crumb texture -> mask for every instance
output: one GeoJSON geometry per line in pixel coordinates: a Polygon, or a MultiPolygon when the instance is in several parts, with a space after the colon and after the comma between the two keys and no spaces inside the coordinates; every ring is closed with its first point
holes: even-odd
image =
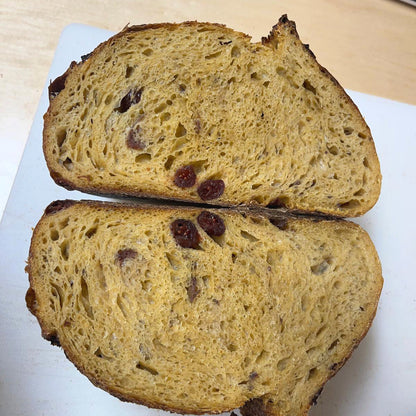
{"type": "MultiPolygon", "coordinates": [[[[184,413],[218,413],[247,405],[245,410],[259,402],[272,416],[304,415],[326,380],[338,370],[368,329],[375,313],[382,284],[380,265],[373,246],[366,233],[357,225],[343,221],[314,221],[290,218],[283,221],[272,221],[260,214],[244,214],[231,210],[202,210],[194,208],[143,208],[83,202],[57,205],[65,208],[47,212],[37,226],[32,240],[28,267],[30,283],[26,302],[41,324],[43,336],[64,349],[69,359],[97,385],[124,399],[184,413]],[[179,220],[183,224],[192,223],[198,235],[197,243],[184,247],[174,235],[171,224],[179,220]],[[200,225],[213,220],[217,232],[208,234],[200,225]],[[203,211],[204,221],[197,220],[203,211]]],[[[187,227],[181,235],[183,240],[190,234],[187,227]]]]}
{"type": "Polygon", "coordinates": [[[319,64],[298,38],[293,22],[282,19],[263,43],[251,43],[249,37],[222,26],[206,23],[170,24],[128,29],[99,46],[85,61],[72,67],[59,83],[60,90],[54,94],[49,110],[45,116],[44,151],[51,174],[58,183],[90,192],[152,196],[198,202],[205,200],[221,205],[254,204],[265,206],[277,199],[288,208],[321,212],[347,217],[363,214],[373,206],[379,195],[381,178],[379,164],[370,131],[356,107],[338,84],[319,64]],[[208,198],[200,191],[209,180],[224,187],[212,191],[208,198]]]}

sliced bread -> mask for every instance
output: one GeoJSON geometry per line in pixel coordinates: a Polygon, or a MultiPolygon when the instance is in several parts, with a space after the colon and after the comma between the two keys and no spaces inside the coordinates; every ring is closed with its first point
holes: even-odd
{"type": "Polygon", "coordinates": [[[383,282],[379,260],[368,235],[356,224],[340,220],[310,219],[280,215],[271,217],[264,212],[249,210],[135,206],[95,202],[57,201],[49,206],[34,231],[27,268],[30,284],[26,298],[28,307],[38,320],[45,338],[62,347],[67,357],[97,386],[124,400],[181,413],[218,413],[240,407],[243,415],[301,416],[306,414],[327,380],[337,372],[369,329],[374,316],[383,282]]]}
{"type": "Polygon", "coordinates": [[[349,217],[361,215],[374,205],[379,195],[381,179],[380,168],[371,133],[359,111],[339,84],[316,60],[309,47],[300,41],[294,23],[283,16],[267,38],[258,43],[250,43],[250,37],[218,24],[191,22],[179,24],[157,24],[128,27],[98,47],[80,63],[73,62],[67,72],[50,85],[50,106],[44,118],[44,154],[52,177],[60,185],[90,193],[153,197],[225,205],[251,205],[270,206],[349,217]]]}

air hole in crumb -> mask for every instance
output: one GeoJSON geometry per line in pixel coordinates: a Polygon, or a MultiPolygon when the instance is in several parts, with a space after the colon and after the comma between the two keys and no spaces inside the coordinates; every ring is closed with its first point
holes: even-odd
{"type": "Polygon", "coordinates": [[[185,127],[180,123],[178,123],[178,125],[176,129],[175,136],[177,137],[181,137],[185,135],[186,135],[187,131],[185,127]]]}
{"type": "Polygon", "coordinates": [[[307,90],[313,92],[311,93],[316,94],[316,88],[312,86],[310,82],[308,81],[310,80],[305,80],[303,83],[303,87],[307,90]]]}
{"type": "Polygon", "coordinates": [[[363,164],[367,169],[369,166],[368,159],[365,157],[363,160],[363,164]]]}
{"type": "Polygon", "coordinates": [[[328,351],[330,351],[334,349],[337,345],[339,343],[339,339],[335,339],[337,340],[333,341],[331,345],[329,346],[328,351]]]}
{"type": "Polygon", "coordinates": [[[260,240],[253,235],[247,232],[248,231],[241,230],[241,236],[251,242],[256,242],[260,240]]]}
{"type": "Polygon", "coordinates": [[[362,187],[361,189],[357,191],[352,195],[357,196],[363,196],[365,193],[365,191],[362,187]]]}
{"type": "Polygon", "coordinates": [[[250,78],[251,76],[251,79],[255,80],[259,80],[261,79],[257,72],[252,72],[250,78]]]}
{"type": "Polygon", "coordinates": [[[61,244],[60,246],[61,254],[62,257],[65,261],[68,260],[69,256],[69,242],[66,240],[64,240],[61,244]]]}
{"type": "Polygon", "coordinates": [[[236,78],[235,77],[231,77],[228,81],[228,85],[229,84],[236,82],[236,78]]]}
{"type": "Polygon", "coordinates": [[[307,379],[308,380],[314,379],[318,374],[318,371],[316,367],[315,367],[311,369],[310,370],[308,374],[307,379]]]}
{"type": "Polygon", "coordinates": [[[61,310],[62,309],[64,297],[64,294],[61,288],[57,285],[53,283],[51,283],[52,287],[51,294],[58,299],[61,310]]]}
{"type": "Polygon", "coordinates": [[[57,230],[53,229],[50,233],[50,237],[52,241],[55,241],[59,239],[59,232],[57,230]]]}
{"type": "Polygon", "coordinates": [[[169,156],[166,161],[164,165],[165,169],[165,170],[169,170],[171,167],[175,159],[175,157],[173,156],[169,156]]]}
{"type": "Polygon", "coordinates": [[[270,352],[266,351],[267,350],[262,350],[260,354],[257,357],[255,361],[257,364],[261,364],[267,362],[270,356],[270,352]]]}
{"type": "Polygon", "coordinates": [[[56,136],[57,143],[58,147],[61,147],[67,136],[67,130],[65,129],[61,129],[57,131],[56,136]]]}
{"type": "Polygon", "coordinates": [[[288,358],[284,358],[278,361],[277,366],[277,370],[282,371],[287,367],[289,360],[289,356],[288,358]]]}
{"type": "Polygon", "coordinates": [[[71,159],[67,157],[63,162],[63,166],[69,171],[72,171],[73,169],[73,163],[71,159]]]}
{"type": "Polygon", "coordinates": [[[167,112],[166,112],[162,114],[160,118],[161,122],[163,122],[168,121],[171,117],[171,113],[167,112]]]}
{"type": "Polygon", "coordinates": [[[154,111],[157,114],[161,112],[166,109],[167,105],[166,103],[162,103],[156,107],[154,111]]]}
{"type": "Polygon", "coordinates": [[[125,319],[128,315],[125,306],[120,297],[120,295],[117,295],[117,301],[116,299],[117,305],[122,313],[125,319]]]}
{"type": "Polygon", "coordinates": [[[94,316],[92,308],[90,303],[89,296],[89,291],[88,286],[84,278],[82,276],[81,279],[81,293],[80,295],[81,301],[85,310],[89,318],[94,319],[94,316]]]}
{"type": "Polygon", "coordinates": [[[184,92],[186,89],[186,85],[184,84],[179,84],[179,90],[180,92],[184,92]]]}
{"type": "Polygon", "coordinates": [[[328,151],[333,155],[338,155],[339,150],[338,149],[335,145],[331,145],[333,146],[328,147],[328,151]]]}
{"type": "Polygon", "coordinates": [[[152,375],[154,376],[159,374],[157,370],[151,367],[140,362],[138,362],[136,366],[136,368],[142,370],[146,371],[152,375]]]}
{"type": "Polygon", "coordinates": [[[112,358],[109,357],[103,354],[99,346],[95,351],[94,354],[96,356],[99,358],[110,361],[112,361],[112,358]]]}
{"type": "Polygon", "coordinates": [[[330,265],[331,261],[328,257],[328,259],[324,259],[323,261],[312,266],[311,265],[311,270],[313,274],[318,275],[320,275],[324,273],[328,268],[330,265]]]}
{"type": "Polygon", "coordinates": [[[310,304],[310,300],[309,296],[305,294],[305,295],[302,296],[301,301],[301,307],[302,311],[306,311],[308,308],[310,304]]]}
{"type": "Polygon", "coordinates": [[[327,326],[325,325],[323,325],[323,326],[319,328],[319,329],[316,333],[317,338],[319,336],[327,330],[327,326]]]}
{"type": "Polygon", "coordinates": [[[354,199],[352,200],[351,200],[339,205],[339,208],[342,209],[352,209],[360,207],[360,202],[354,199]]]}
{"type": "Polygon", "coordinates": [[[177,259],[170,253],[165,253],[165,255],[169,263],[173,270],[177,270],[180,268],[181,264],[181,262],[177,259]]]}
{"type": "Polygon", "coordinates": [[[227,345],[227,349],[231,352],[234,352],[238,350],[236,349],[238,349],[236,345],[232,343],[231,343],[227,345]]]}
{"type": "Polygon", "coordinates": [[[231,50],[231,56],[234,57],[239,57],[241,53],[240,48],[236,46],[233,46],[231,50]]]}
{"type": "Polygon", "coordinates": [[[153,50],[149,48],[146,49],[141,53],[146,56],[151,56],[153,54],[153,50]]]}
{"type": "Polygon", "coordinates": [[[270,82],[271,81],[265,81],[263,84],[264,87],[267,88],[269,86],[270,82]]]}
{"type": "Polygon", "coordinates": [[[354,129],[351,127],[344,127],[344,134],[347,135],[351,135],[353,133],[354,129]]]}
{"type": "Polygon", "coordinates": [[[112,102],[113,98],[112,94],[110,94],[106,96],[104,103],[107,105],[108,105],[112,102]]]}
{"type": "Polygon", "coordinates": [[[359,138],[366,139],[367,137],[364,133],[360,132],[359,131],[358,136],[359,138]]]}
{"type": "Polygon", "coordinates": [[[129,78],[132,74],[134,70],[134,67],[128,66],[127,66],[125,74],[125,78],[129,78]]]}
{"type": "Polygon", "coordinates": [[[205,59],[208,60],[213,59],[221,55],[222,51],[218,51],[218,52],[213,53],[205,56],[205,59]]]}
{"type": "Polygon", "coordinates": [[[135,158],[135,162],[138,163],[149,162],[152,158],[151,154],[147,153],[142,153],[144,154],[137,155],[135,158]]]}
{"type": "Polygon", "coordinates": [[[85,236],[89,238],[90,238],[96,234],[97,230],[97,228],[99,227],[95,226],[93,227],[92,227],[88,230],[86,231],[85,236]]]}

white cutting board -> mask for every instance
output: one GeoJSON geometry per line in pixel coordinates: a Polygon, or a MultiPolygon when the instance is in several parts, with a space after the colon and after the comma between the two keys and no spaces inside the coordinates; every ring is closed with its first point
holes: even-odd
{"type": "MultiPolygon", "coordinates": [[[[416,415],[416,241],[415,209],[416,173],[416,107],[354,92],[349,92],[372,129],[384,177],[381,197],[375,208],[358,221],[369,233],[377,247],[382,264],[385,282],[376,319],[367,336],[340,372],[326,385],[317,405],[310,412],[310,416],[412,416],[416,415]]],[[[93,415],[108,416],[118,415],[155,416],[167,413],[120,401],[95,387],[66,359],[62,350],[53,346],[41,338],[39,324],[26,308],[24,298],[28,285],[27,277],[24,271],[32,230],[47,205],[55,199],[90,199],[94,197],[76,192],[69,192],[55,185],[49,176],[42,154],[42,117],[48,107],[47,88],[50,80],[63,73],[72,60],[77,60],[111,35],[108,31],[80,25],[69,25],[62,34],[19,169],[0,227],[0,415],[12,416],[17,415],[32,416],[45,415],[74,416],[93,415]]]]}

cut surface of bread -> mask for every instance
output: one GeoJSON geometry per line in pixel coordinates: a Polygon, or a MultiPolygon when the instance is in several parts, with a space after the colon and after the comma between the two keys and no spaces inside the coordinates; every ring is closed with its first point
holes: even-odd
{"type": "Polygon", "coordinates": [[[122,399],[182,413],[218,413],[240,407],[245,415],[305,415],[325,383],[343,364],[368,330],[375,314],[383,280],[377,254],[367,234],[358,225],[340,220],[314,220],[285,216],[273,217],[247,210],[133,206],[94,202],[57,201],[49,206],[34,231],[27,268],[30,284],[26,299],[29,308],[39,321],[44,337],[63,348],[68,358],[96,385],[122,399]]]}
{"type": "Polygon", "coordinates": [[[337,81],[318,63],[307,45],[301,43],[294,24],[284,16],[261,43],[252,43],[249,36],[217,24],[192,22],[135,26],[129,27],[102,44],[79,64],[73,63],[66,73],[50,85],[51,104],[45,116],[44,135],[44,152],[51,175],[59,185],[92,193],[144,196],[228,205],[284,206],[290,209],[349,217],[361,215],[375,205],[380,191],[381,176],[379,164],[370,130],[356,107],[337,81]]]}

